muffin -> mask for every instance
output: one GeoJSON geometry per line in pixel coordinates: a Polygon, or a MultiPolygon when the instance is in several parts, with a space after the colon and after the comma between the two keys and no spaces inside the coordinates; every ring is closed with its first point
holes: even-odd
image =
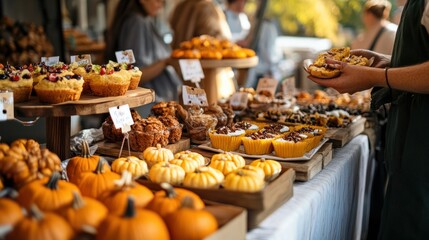
{"type": "Polygon", "coordinates": [[[247,135],[255,132],[259,130],[259,127],[256,125],[245,121],[241,121],[236,123],[233,125],[236,129],[237,128],[245,130],[245,131],[247,135]]]}
{"type": "Polygon", "coordinates": [[[47,67],[43,61],[42,63],[36,64],[31,64],[28,66],[28,70],[32,73],[33,82],[33,86],[34,86],[41,80],[46,77],[46,75],[48,71],[48,65],[47,67]]]}
{"type": "MultiPolygon", "coordinates": [[[[116,129],[116,127],[115,127],[112,119],[109,115],[102,124],[102,128],[103,134],[105,139],[110,141],[113,142],[121,142],[123,139],[123,134],[121,129],[116,129]]],[[[134,122],[135,123],[141,120],[142,118],[139,114],[138,112],[133,109],[131,109],[131,115],[134,122]]]]}
{"type": "Polygon", "coordinates": [[[123,72],[120,73],[121,69],[113,66],[111,63],[106,65],[92,65],[92,69],[89,78],[89,83],[91,90],[94,95],[103,97],[112,96],[120,96],[124,95],[127,91],[130,84],[130,77],[127,78],[123,72]]]}
{"type": "Polygon", "coordinates": [[[293,131],[285,135],[281,138],[276,139],[272,142],[276,156],[284,158],[302,157],[306,152],[307,151],[309,142],[307,141],[306,140],[306,136],[297,132],[293,131]]]}
{"type": "Polygon", "coordinates": [[[240,147],[241,143],[241,139],[245,134],[245,130],[233,127],[229,127],[225,126],[220,128],[219,128],[210,132],[209,135],[211,142],[212,147],[223,150],[224,151],[234,151],[238,149],[240,147]]]}
{"type": "Polygon", "coordinates": [[[12,91],[13,95],[14,103],[18,103],[23,102],[28,100],[31,94],[33,86],[33,80],[32,75],[28,69],[17,70],[13,67],[9,65],[4,66],[3,64],[0,64],[0,90],[5,91],[12,91]]]}
{"type": "Polygon", "coordinates": [[[277,136],[273,134],[265,131],[258,131],[241,138],[244,148],[246,154],[254,155],[258,155],[271,154],[273,150],[272,142],[275,138],[277,136]]]}
{"type": "Polygon", "coordinates": [[[135,65],[123,63],[122,65],[121,63],[121,68],[126,71],[130,74],[130,84],[128,90],[132,90],[136,89],[139,85],[141,79],[142,73],[142,72],[139,68],[134,66],[135,65]]]}
{"type": "Polygon", "coordinates": [[[177,103],[173,101],[169,101],[171,102],[160,102],[155,104],[151,109],[152,113],[156,116],[165,116],[167,115],[176,116],[176,107],[177,103]]]}
{"type": "Polygon", "coordinates": [[[217,120],[217,122],[216,129],[227,125],[228,116],[225,114],[223,110],[219,105],[215,104],[212,104],[205,109],[204,113],[212,116],[216,118],[217,120]]]}
{"type": "Polygon", "coordinates": [[[276,135],[278,137],[279,137],[284,134],[290,131],[290,127],[287,126],[282,124],[276,123],[272,123],[274,124],[270,124],[265,126],[260,130],[262,131],[276,135]]]}
{"type": "Polygon", "coordinates": [[[43,79],[40,80],[34,87],[40,102],[45,103],[54,104],[69,101],[75,101],[79,100],[83,89],[83,84],[84,82],[81,76],[73,73],[73,72],[68,70],[68,66],[62,63],[56,64],[58,65],[48,67],[48,72],[43,79]]]}
{"type": "Polygon", "coordinates": [[[171,115],[165,115],[167,116],[158,117],[158,121],[159,119],[169,131],[169,134],[168,141],[170,144],[178,142],[181,138],[182,134],[182,126],[177,119],[177,118],[171,115]]]}
{"type": "Polygon", "coordinates": [[[134,123],[131,127],[131,131],[129,132],[129,136],[130,146],[133,151],[143,151],[149,147],[155,147],[158,143],[163,147],[168,144],[169,133],[168,129],[164,125],[164,124],[155,117],[149,117],[146,119],[142,119],[139,121],[134,123]]]}
{"type": "Polygon", "coordinates": [[[82,77],[84,81],[82,94],[91,94],[90,83],[89,85],[91,71],[92,69],[92,64],[80,65],[76,62],[73,63],[69,65],[72,72],[78,75],[82,76],[82,77]]]}
{"type": "Polygon", "coordinates": [[[310,150],[318,146],[324,135],[326,131],[326,128],[322,127],[311,126],[307,126],[303,125],[305,126],[300,126],[295,129],[298,133],[306,135],[310,141],[309,148],[308,150],[310,150]]]}

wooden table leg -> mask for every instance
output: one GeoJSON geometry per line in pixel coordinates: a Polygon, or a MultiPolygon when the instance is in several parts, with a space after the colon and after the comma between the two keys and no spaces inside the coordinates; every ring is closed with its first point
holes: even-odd
{"type": "Polygon", "coordinates": [[[204,74],[205,76],[203,80],[202,78],[201,84],[206,93],[208,102],[209,104],[216,103],[217,103],[218,99],[218,94],[217,83],[216,78],[217,80],[218,71],[220,71],[219,68],[212,68],[208,69],[204,69],[204,74]]]}
{"type": "Polygon", "coordinates": [[[51,151],[57,154],[61,160],[69,159],[70,155],[70,141],[71,121],[71,117],[46,117],[46,128],[47,148],[51,151]]]}

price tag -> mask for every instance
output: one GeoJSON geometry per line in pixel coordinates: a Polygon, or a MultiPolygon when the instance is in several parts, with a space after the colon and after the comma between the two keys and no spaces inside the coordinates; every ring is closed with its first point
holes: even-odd
{"type": "Polygon", "coordinates": [[[295,77],[290,77],[285,79],[284,79],[282,83],[282,88],[283,96],[287,98],[293,98],[295,94],[296,88],[295,81],[295,77]]]}
{"type": "Polygon", "coordinates": [[[14,111],[13,96],[13,92],[0,92],[0,121],[4,121],[12,119],[14,119],[14,111]]]}
{"type": "Polygon", "coordinates": [[[182,88],[182,93],[183,101],[184,105],[191,105],[208,106],[208,103],[206,94],[204,90],[204,89],[190,87],[190,86],[183,85],[182,88]]]}
{"type": "Polygon", "coordinates": [[[117,129],[121,128],[123,133],[130,131],[130,126],[134,124],[134,122],[131,115],[130,109],[128,104],[124,105],[122,105],[117,107],[113,107],[109,108],[109,112],[115,127],[117,129]]]}
{"type": "Polygon", "coordinates": [[[80,66],[84,66],[90,64],[91,64],[91,55],[89,54],[85,54],[81,55],[74,55],[70,57],[71,61],[71,63],[75,62],[80,66]]]}
{"type": "Polygon", "coordinates": [[[258,82],[257,88],[256,91],[258,94],[263,93],[268,93],[268,92],[272,95],[266,97],[274,97],[277,88],[278,82],[278,80],[271,78],[260,78],[258,82]]]}
{"type": "Polygon", "coordinates": [[[122,51],[116,51],[115,54],[116,58],[118,63],[125,63],[130,64],[135,63],[135,58],[132,50],[130,49],[122,51]]]}
{"type": "Polygon", "coordinates": [[[53,56],[51,57],[41,57],[41,62],[44,62],[46,66],[51,66],[55,65],[59,63],[59,56],[53,56]]]}
{"type": "Polygon", "coordinates": [[[238,109],[246,108],[248,103],[248,93],[244,92],[235,92],[230,98],[230,105],[234,108],[240,108],[238,109]]]}
{"type": "Polygon", "coordinates": [[[189,80],[195,83],[199,82],[204,78],[204,74],[201,65],[200,61],[197,59],[181,59],[180,58],[179,63],[183,78],[185,81],[189,81],[189,80]]]}

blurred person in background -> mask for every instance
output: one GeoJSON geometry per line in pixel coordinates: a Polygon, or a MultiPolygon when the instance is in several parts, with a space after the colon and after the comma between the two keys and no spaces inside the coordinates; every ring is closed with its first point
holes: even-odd
{"type": "Polygon", "coordinates": [[[112,22],[111,27],[108,32],[107,47],[107,60],[116,60],[115,51],[132,49],[136,60],[134,65],[140,68],[142,75],[140,86],[152,89],[155,91],[157,102],[162,101],[178,100],[178,87],[182,84],[173,67],[168,65],[171,53],[171,47],[165,43],[155,24],[157,14],[163,9],[164,0],[121,0],[116,9],[116,14],[112,22]]]}
{"type": "Polygon", "coordinates": [[[227,0],[227,4],[226,6],[225,13],[226,19],[232,34],[231,41],[236,43],[240,45],[240,41],[242,41],[246,38],[249,33],[251,26],[250,22],[248,17],[244,11],[245,3],[246,5],[247,0],[227,0]]]}
{"type": "Polygon", "coordinates": [[[219,5],[211,0],[184,0],[179,3],[176,6],[173,10],[170,20],[170,25],[173,32],[173,37],[172,46],[174,49],[179,48],[181,42],[190,40],[191,38],[200,36],[201,35],[209,35],[218,38],[231,40],[231,32],[223,12],[219,5]]]}
{"type": "Polygon", "coordinates": [[[391,20],[394,23],[398,25],[400,21],[403,9],[405,4],[406,4],[407,0],[396,0],[397,9],[393,12],[391,20]]]}
{"type": "Polygon", "coordinates": [[[386,0],[370,0],[365,3],[362,15],[362,19],[365,30],[352,42],[351,47],[353,49],[366,49],[375,51],[380,53],[387,54],[391,54],[392,52],[394,42],[397,28],[397,25],[392,23],[388,21],[391,8],[391,3],[386,0]]]}

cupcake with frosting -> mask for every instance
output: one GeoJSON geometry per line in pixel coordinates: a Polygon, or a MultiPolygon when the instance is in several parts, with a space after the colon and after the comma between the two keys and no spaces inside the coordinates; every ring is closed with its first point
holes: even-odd
{"type": "Polygon", "coordinates": [[[294,131],[287,134],[282,137],[277,139],[272,142],[276,156],[284,158],[302,157],[306,152],[308,147],[309,142],[307,140],[307,136],[303,134],[301,134],[295,131],[294,131]]]}
{"type": "Polygon", "coordinates": [[[256,125],[249,122],[243,121],[241,121],[234,124],[234,127],[237,128],[245,130],[246,134],[250,134],[259,130],[259,127],[256,125]]]}
{"type": "Polygon", "coordinates": [[[324,135],[326,131],[326,128],[322,127],[311,126],[307,126],[303,125],[305,126],[300,126],[296,128],[296,131],[301,134],[305,134],[307,136],[310,141],[309,148],[308,150],[310,150],[318,146],[324,135]]]}
{"type": "Polygon", "coordinates": [[[226,151],[233,151],[237,150],[240,146],[241,144],[241,139],[245,134],[245,130],[233,127],[230,127],[224,126],[222,127],[221,127],[216,130],[210,132],[209,135],[211,141],[212,147],[226,151]]]}
{"type": "Polygon", "coordinates": [[[282,136],[283,135],[288,132],[290,132],[291,128],[285,125],[277,123],[273,123],[268,125],[267,125],[262,128],[262,131],[276,135],[278,137],[282,136]]]}
{"type": "Polygon", "coordinates": [[[272,141],[275,139],[276,135],[268,132],[266,131],[257,131],[242,138],[242,141],[244,148],[246,154],[255,155],[259,155],[270,154],[273,150],[272,141]]]}
{"type": "Polygon", "coordinates": [[[2,64],[0,64],[0,90],[5,91],[12,91],[13,95],[14,103],[18,103],[23,102],[28,100],[31,94],[33,86],[33,80],[32,75],[28,69],[24,68],[16,69],[8,64],[5,66],[2,64]]]}

